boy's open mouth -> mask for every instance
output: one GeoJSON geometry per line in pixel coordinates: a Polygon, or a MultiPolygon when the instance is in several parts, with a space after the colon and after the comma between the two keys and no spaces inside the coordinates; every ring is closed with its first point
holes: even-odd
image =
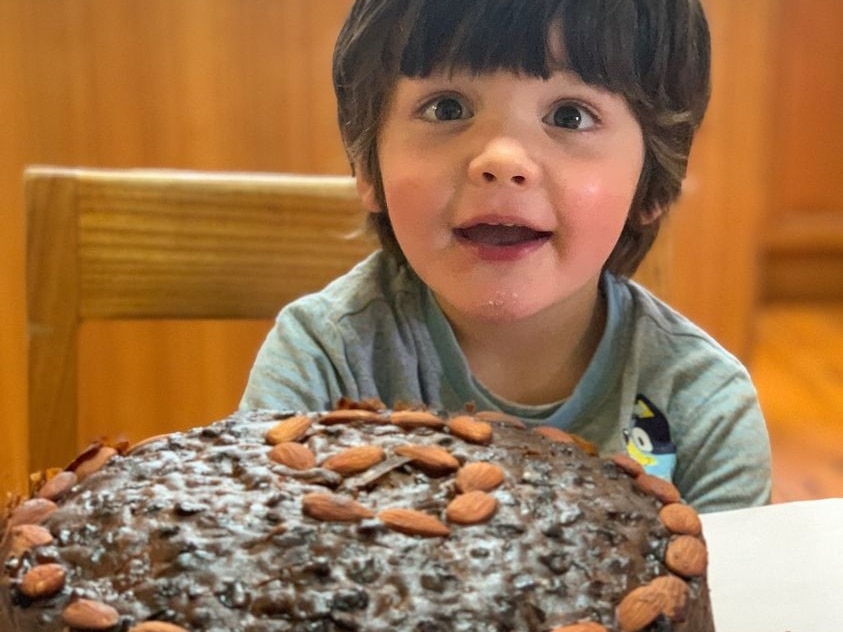
{"type": "Polygon", "coordinates": [[[458,228],[454,232],[458,239],[481,245],[494,246],[516,246],[551,239],[552,232],[536,230],[527,226],[511,224],[493,224],[481,223],[474,225],[458,228]]]}

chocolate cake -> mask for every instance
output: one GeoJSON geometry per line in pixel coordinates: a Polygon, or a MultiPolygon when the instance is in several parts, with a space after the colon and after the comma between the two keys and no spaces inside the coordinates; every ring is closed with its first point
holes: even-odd
{"type": "Polygon", "coordinates": [[[132,447],[96,445],[6,513],[0,556],[0,631],[53,632],[84,630],[151,632],[207,631],[540,632],[658,631],[711,632],[713,628],[706,578],[706,551],[698,517],[670,484],[646,474],[628,457],[600,459],[586,442],[551,428],[527,429],[518,420],[471,411],[446,416],[415,410],[391,412],[370,404],[347,403],[328,413],[242,412],[205,427],[150,439],[132,447]]]}

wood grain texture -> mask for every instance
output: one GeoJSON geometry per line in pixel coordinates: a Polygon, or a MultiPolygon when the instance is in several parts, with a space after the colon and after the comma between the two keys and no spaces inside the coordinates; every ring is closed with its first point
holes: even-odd
{"type": "Polygon", "coordinates": [[[773,453],[774,499],[779,502],[843,496],[843,301],[817,304],[781,304],[765,308],[759,317],[757,339],[750,365],[769,428],[773,453]]]}
{"type": "Polygon", "coordinates": [[[128,173],[92,172],[79,174],[76,200],[79,216],[80,316],[85,319],[204,318],[273,318],[280,307],[296,297],[324,286],[374,249],[374,244],[361,239],[364,215],[352,178],[323,176],[203,174],[152,172],[128,173]]]}
{"type": "MultiPolygon", "coordinates": [[[[0,234],[0,250],[5,258],[0,270],[0,410],[0,492],[26,489],[26,360],[23,168],[32,163],[103,167],[141,167],[310,173],[349,173],[338,132],[330,76],[331,47],[351,0],[251,0],[184,0],[59,0],[49,3],[7,0],[0,2],[0,183],[4,229],[0,234]]],[[[125,399],[135,408],[134,421],[160,413],[161,403],[145,388],[149,374],[168,382],[161,374],[170,371],[173,382],[183,387],[176,398],[187,406],[229,392],[227,386],[177,377],[203,367],[248,364],[247,356],[254,353],[253,337],[218,321],[189,327],[168,320],[157,326],[137,322],[118,328],[95,322],[86,327],[79,355],[82,379],[107,375],[109,380],[82,389],[79,405],[92,436],[116,433],[109,405],[125,399]],[[138,354],[147,364],[125,360],[124,353],[148,347],[155,350],[138,354]],[[171,340],[190,340],[183,348],[171,340]]],[[[176,410],[180,425],[232,410],[238,399],[229,395],[225,404],[188,413],[176,410]]],[[[242,384],[246,375],[225,375],[232,384],[242,384]]]]}
{"type": "Polygon", "coordinates": [[[800,0],[796,2],[781,1],[776,28],[780,35],[771,61],[776,67],[770,111],[773,124],[770,129],[777,150],[771,156],[772,176],[770,180],[771,224],[793,213],[803,216],[834,210],[843,217],[843,117],[839,116],[839,105],[843,89],[843,76],[839,64],[831,61],[843,59],[843,39],[839,36],[843,25],[843,4],[837,0],[800,0]]]}
{"type": "Polygon", "coordinates": [[[769,209],[764,227],[762,263],[766,272],[760,288],[765,301],[843,300],[843,145],[843,120],[838,111],[843,88],[843,77],[838,64],[829,62],[843,57],[843,40],[839,36],[843,23],[843,4],[837,0],[806,0],[798,2],[782,2],[777,28],[782,37],[774,55],[776,69],[771,100],[771,139],[775,148],[770,157],[769,209]]]}
{"type": "Polygon", "coordinates": [[[28,402],[27,419],[33,422],[27,424],[27,473],[56,464],[69,464],[68,448],[75,448],[78,442],[76,423],[71,423],[78,405],[77,369],[78,359],[77,336],[79,297],[77,254],[78,237],[75,202],[76,183],[71,180],[46,182],[43,187],[28,182],[27,249],[28,374],[28,402]]]}
{"type": "Polygon", "coordinates": [[[830,211],[823,213],[791,213],[777,221],[775,228],[767,233],[759,263],[764,272],[760,289],[761,300],[766,304],[797,302],[834,302],[843,300],[843,212],[830,211]]]}
{"type": "MultiPolygon", "coordinates": [[[[26,171],[28,236],[28,321],[30,333],[29,394],[29,469],[33,471],[71,462],[78,448],[106,433],[123,431],[113,423],[92,436],[78,431],[77,393],[78,327],[83,321],[111,319],[270,319],[289,301],[319,289],[363,259],[376,246],[359,231],[363,215],[353,178],[332,176],[270,175],[131,170],[58,169],[40,166],[26,171]]],[[[188,340],[178,357],[189,358],[196,349],[188,340]]],[[[160,432],[176,429],[164,415],[160,432]]],[[[143,370],[153,372],[157,366],[153,358],[143,370]]],[[[169,343],[163,348],[178,349],[179,341],[169,343]]]]}
{"type": "Polygon", "coordinates": [[[0,391],[0,444],[0,503],[4,500],[6,493],[26,489],[26,427],[24,423],[26,406],[26,355],[24,258],[23,193],[20,176],[22,162],[27,154],[29,139],[21,130],[26,128],[27,107],[19,92],[26,79],[22,61],[25,47],[25,35],[17,27],[22,3],[0,2],[0,73],[0,195],[4,205],[0,209],[3,226],[0,236],[0,250],[3,261],[0,269],[0,391]]]}

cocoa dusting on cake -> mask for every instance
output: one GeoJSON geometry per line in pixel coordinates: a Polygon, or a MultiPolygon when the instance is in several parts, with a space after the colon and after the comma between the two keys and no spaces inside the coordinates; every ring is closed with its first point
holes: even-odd
{"type": "Polygon", "coordinates": [[[133,447],[96,445],[67,470],[49,477],[37,494],[9,511],[0,551],[0,630],[51,632],[86,630],[147,632],[220,631],[598,632],[713,631],[705,574],[707,554],[697,514],[681,502],[672,484],[648,476],[629,458],[599,459],[587,442],[553,429],[529,430],[521,421],[496,413],[473,412],[441,416],[425,410],[387,411],[372,403],[345,403],[328,413],[242,412],[203,428],[153,438],[133,447]]]}

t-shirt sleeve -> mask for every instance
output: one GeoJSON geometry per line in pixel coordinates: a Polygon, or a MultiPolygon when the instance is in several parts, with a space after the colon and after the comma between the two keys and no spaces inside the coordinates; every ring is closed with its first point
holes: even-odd
{"type": "Polygon", "coordinates": [[[771,460],[769,439],[764,419],[758,403],[755,390],[746,371],[736,371],[688,413],[678,442],[677,467],[673,479],[686,501],[701,512],[713,512],[767,504],[771,496],[771,460]]]}
{"type": "Polygon", "coordinates": [[[281,311],[258,352],[247,382],[240,404],[241,409],[259,408],[290,411],[326,410],[333,406],[342,393],[350,397],[356,397],[352,381],[343,369],[342,355],[344,346],[341,334],[329,311],[321,308],[315,299],[291,304],[281,311]]]}

